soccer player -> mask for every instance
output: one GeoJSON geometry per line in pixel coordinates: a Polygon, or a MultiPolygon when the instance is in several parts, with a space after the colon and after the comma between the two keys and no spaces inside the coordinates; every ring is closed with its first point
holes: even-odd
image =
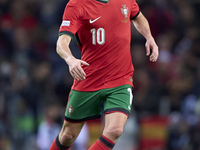
{"type": "Polygon", "coordinates": [[[59,32],[59,37],[57,43],[57,52],[66,62],[68,64],[70,73],[74,79],[74,81],[66,109],[63,126],[59,134],[52,144],[50,150],[69,150],[74,141],[78,135],[85,121],[100,118],[101,116],[100,103],[103,101],[104,105],[105,123],[102,135],[88,150],[108,150],[113,148],[117,140],[122,133],[126,122],[130,113],[132,101],[132,78],[134,70],[132,63],[130,51],[131,28],[131,23],[132,21],[135,27],[146,39],[146,53],[152,62],[156,61],[158,57],[158,48],[151,34],[148,22],[139,9],[139,7],[135,0],[70,0],[66,7],[63,16],[63,20],[59,32]],[[69,46],[71,39],[74,34],[76,38],[82,55],[80,60],[75,58],[71,53],[69,46]],[[152,52],[150,54],[150,48],[152,52]]]}

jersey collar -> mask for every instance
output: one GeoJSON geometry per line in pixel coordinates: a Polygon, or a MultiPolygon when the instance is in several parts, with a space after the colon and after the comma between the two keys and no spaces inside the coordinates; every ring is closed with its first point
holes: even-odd
{"type": "Polygon", "coordinates": [[[95,0],[102,3],[107,3],[111,0],[95,0]]]}

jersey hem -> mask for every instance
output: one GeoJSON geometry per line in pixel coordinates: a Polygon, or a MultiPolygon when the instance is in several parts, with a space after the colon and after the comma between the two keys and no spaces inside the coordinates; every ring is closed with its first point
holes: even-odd
{"type": "Polygon", "coordinates": [[[129,118],[130,112],[129,111],[123,108],[109,108],[111,109],[106,109],[104,112],[105,115],[108,114],[116,112],[120,112],[128,116],[129,118]]]}
{"type": "Polygon", "coordinates": [[[113,86],[102,86],[98,88],[95,88],[91,90],[91,89],[84,90],[84,89],[77,88],[73,86],[72,87],[71,89],[77,91],[84,92],[88,92],[99,91],[99,90],[113,88],[125,85],[132,85],[130,86],[134,87],[133,84],[134,83],[125,83],[121,84],[117,84],[113,86]]]}
{"type": "Polygon", "coordinates": [[[80,123],[85,122],[91,120],[100,119],[101,117],[101,115],[94,115],[96,116],[91,116],[81,119],[72,119],[65,116],[64,120],[68,121],[66,122],[76,123],[80,123]]]}

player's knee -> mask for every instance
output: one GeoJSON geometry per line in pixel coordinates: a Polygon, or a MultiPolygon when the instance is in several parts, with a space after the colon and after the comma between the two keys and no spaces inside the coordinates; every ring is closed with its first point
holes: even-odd
{"type": "Polygon", "coordinates": [[[60,135],[60,143],[63,145],[70,144],[68,143],[73,143],[74,142],[76,138],[73,134],[67,133],[66,132],[60,135]]]}
{"type": "Polygon", "coordinates": [[[112,127],[105,130],[107,131],[105,131],[107,134],[115,139],[118,139],[121,135],[123,132],[123,127],[119,126],[114,126],[116,127],[112,127]]]}

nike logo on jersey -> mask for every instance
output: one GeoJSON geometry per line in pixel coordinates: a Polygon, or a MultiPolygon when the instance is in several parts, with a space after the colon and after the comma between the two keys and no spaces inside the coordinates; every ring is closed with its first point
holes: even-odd
{"type": "Polygon", "coordinates": [[[101,18],[101,16],[93,20],[90,19],[89,21],[91,24],[95,22],[96,21],[101,18]]]}

